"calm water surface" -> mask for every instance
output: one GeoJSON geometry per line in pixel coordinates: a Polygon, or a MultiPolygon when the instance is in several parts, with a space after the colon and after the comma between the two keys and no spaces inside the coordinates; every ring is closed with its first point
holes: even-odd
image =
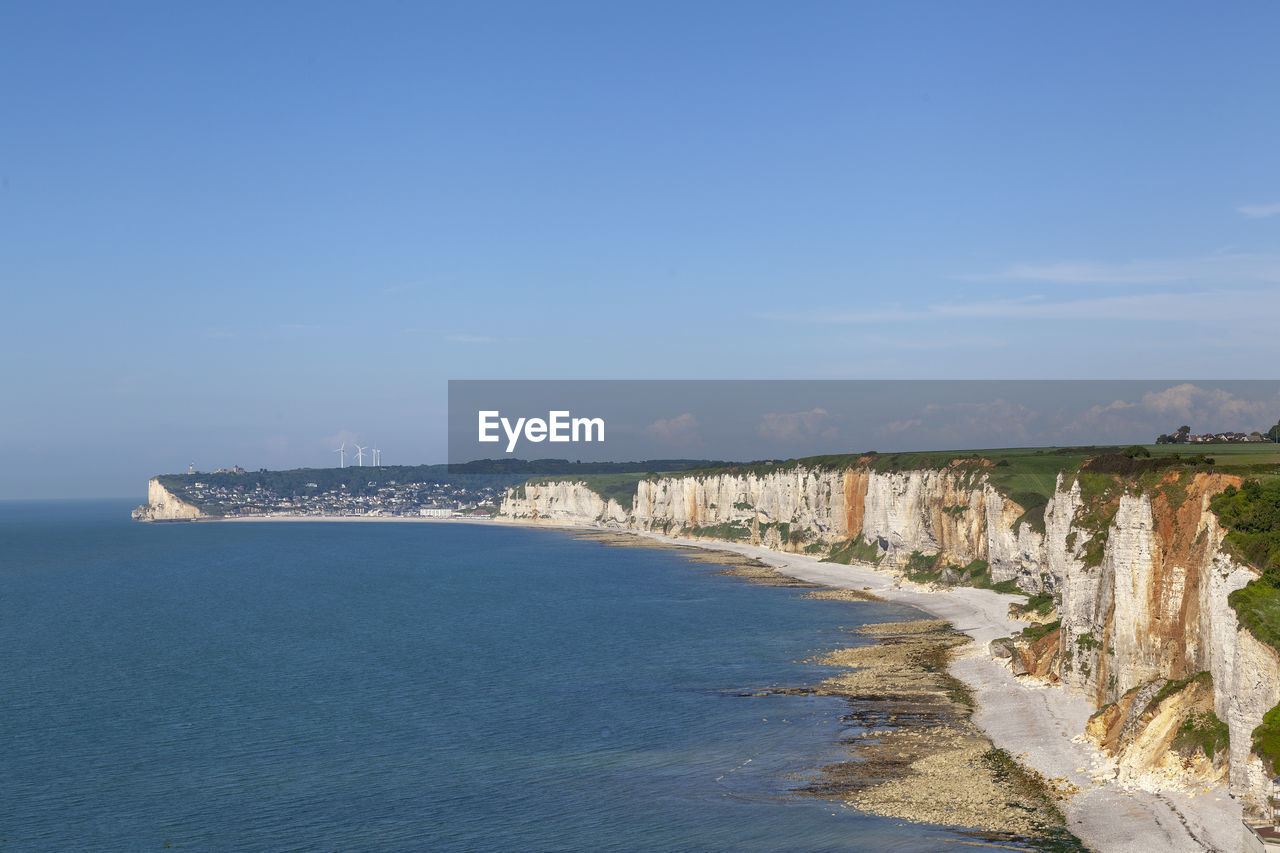
{"type": "Polygon", "coordinates": [[[816,682],[823,671],[797,661],[852,640],[838,628],[917,615],[897,605],[802,600],[796,590],[750,585],[663,551],[611,548],[553,531],[443,524],[280,523],[139,525],[128,520],[129,502],[0,503],[0,728],[6,746],[0,768],[0,850],[218,851],[629,850],[970,850],[962,834],[858,814],[833,803],[787,795],[812,768],[835,757],[844,700],[794,696],[737,696],[745,690],[816,682]]]}

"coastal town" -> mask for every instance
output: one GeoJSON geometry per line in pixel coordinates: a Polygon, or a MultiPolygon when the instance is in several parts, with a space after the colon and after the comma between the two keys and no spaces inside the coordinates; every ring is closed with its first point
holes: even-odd
{"type": "Polygon", "coordinates": [[[325,488],[315,481],[307,481],[292,489],[273,487],[259,482],[228,485],[207,480],[196,479],[180,489],[183,499],[197,506],[207,515],[224,517],[321,516],[450,518],[455,517],[489,517],[496,512],[503,489],[493,486],[479,486],[450,482],[407,482],[370,480],[354,486],[344,483],[325,488]]]}
{"type": "Polygon", "coordinates": [[[1170,433],[1160,435],[1155,439],[1155,444],[1221,444],[1273,442],[1280,441],[1280,422],[1265,434],[1255,430],[1249,433],[1237,431],[1209,432],[1201,434],[1191,433],[1189,426],[1185,425],[1170,433]]]}

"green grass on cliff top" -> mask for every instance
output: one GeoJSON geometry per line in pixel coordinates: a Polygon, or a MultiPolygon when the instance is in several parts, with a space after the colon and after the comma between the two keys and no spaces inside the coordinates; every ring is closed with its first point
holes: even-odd
{"type": "MultiPolygon", "coordinates": [[[[1042,524],[1043,509],[1054,492],[1059,472],[1076,470],[1087,458],[1122,451],[1120,446],[1082,446],[1072,447],[1012,448],[922,452],[833,454],[786,460],[771,460],[693,468],[670,473],[691,476],[711,476],[723,474],[754,474],[759,476],[802,467],[814,469],[841,469],[859,466],[860,460],[868,459],[871,469],[881,472],[940,469],[957,462],[972,461],[975,475],[979,460],[989,460],[994,465],[986,469],[988,478],[995,488],[1027,510],[1028,520],[1038,527],[1042,524]]],[[[1215,470],[1263,479],[1280,478],[1280,445],[1268,443],[1145,446],[1153,457],[1204,454],[1216,460],[1215,470]]],[[[662,474],[654,472],[579,476],[572,479],[588,480],[588,487],[607,498],[613,498],[629,510],[638,480],[662,474]]],[[[564,476],[545,479],[569,479],[564,476]]]]}
{"type": "Polygon", "coordinates": [[[682,473],[703,476],[729,473],[761,475],[803,467],[813,469],[840,469],[856,467],[865,459],[873,470],[882,473],[917,470],[942,469],[957,461],[973,463],[975,468],[980,460],[988,460],[999,467],[988,470],[993,483],[1003,489],[1041,494],[1047,499],[1053,492],[1057,475],[1060,471],[1076,467],[1087,458],[1105,453],[1118,452],[1120,448],[1109,446],[1083,447],[1005,448],[1001,449],[834,454],[786,460],[765,460],[748,463],[690,469],[682,473]]]}

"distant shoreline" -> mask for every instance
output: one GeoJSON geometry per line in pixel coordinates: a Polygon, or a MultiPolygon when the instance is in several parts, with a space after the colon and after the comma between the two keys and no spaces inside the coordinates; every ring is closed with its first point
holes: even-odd
{"type": "Polygon", "coordinates": [[[233,516],[229,517],[203,516],[187,520],[176,519],[172,521],[188,521],[200,523],[215,522],[365,522],[390,523],[451,523],[474,524],[507,524],[511,522],[495,521],[490,518],[478,518],[456,517],[443,518],[412,516],[360,516],[338,515],[277,515],[273,516],[233,516]]]}

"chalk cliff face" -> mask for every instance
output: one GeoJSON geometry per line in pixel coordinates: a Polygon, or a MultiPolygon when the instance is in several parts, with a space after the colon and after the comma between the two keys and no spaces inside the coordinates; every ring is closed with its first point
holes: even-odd
{"type": "Polygon", "coordinates": [[[581,482],[554,481],[542,484],[533,483],[508,491],[501,508],[501,516],[528,522],[552,525],[577,526],[587,525],[617,527],[625,526],[629,514],[614,500],[606,501],[581,482]]]}
{"type": "Polygon", "coordinates": [[[203,514],[197,507],[182,500],[167,490],[156,477],[148,481],[148,502],[133,511],[131,516],[137,521],[156,521],[200,518],[203,514]]]}
{"type": "Polygon", "coordinates": [[[721,538],[740,530],[740,537],[768,545],[768,536],[775,533],[781,550],[834,544],[859,537],[878,547],[882,565],[903,566],[913,552],[942,555],[945,560],[963,565],[977,558],[990,562],[994,581],[1017,579],[1024,588],[1039,591],[1042,537],[1027,525],[1012,529],[1023,508],[995,491],[970,470],[956,468],[879,473],[865,467],[836,470],[795,467],[764,474],[666,477],[639,482],[629,526],[643,530],[721,538]],[[778,525],[786,524],[790,536],[783,542],[778,525]]]}
{"type": "MultiPolygon", "coordinates": [[[[1082,504],[1079,482],[1061,483],[1045,516],[1048,565],[1058,587],[1061,628],[1061,679],[1089,694],[1098,706],[1116,702],[1160,679],[1186,679],[1205,672],[1211,677],[1213,711],[1230,731],[1229,780],[1233,791],[1255,809],[1261,809],[1270,784],[1259,760],[1251,755],[1251,735],[1269,709],[1280,703],[1280,656],[1240,626],[1227,597],[1259,575],[1257,571],[1236,561],[1221,548],[1225,533],[1208,507],[1211,497],[1240,479],[1216,474],[1197,474],[1175,487],[1121,495],[1100,565],[1087,566],[1082,542],[1091,534],[1072,522],[1082,504]]],[[[1121,764],[1154,767],[1160,763],[1149,755],[1126,755],[1120,750],[1121,764]]]]}
{"type": "MultiPolygon", "coordinates": [[[[788,467],[765,473],[666,476],[639,482],[631,510],[601,498],[579,483],[551,483],[508,494],[500,515],[556,524],[614,526],[686,536],[747,541],[777,549],[817,553],[858,538],[875,548],[881,567],[903,566],[916,551],[962,566],[977,558],[989,562],[992,581],[1014,580],[1027,593],[1053,592],[1062,628],[1036,645],[1028,671],[1084,692],[1101,708],[1153,683],[1201,676],[1195,693],[1156,708],[1137,707],[1124,736],[1098,736],[1131,771],[1173,773],[1179,761],[1169,757],[1174,730],[1196,709],[1210,708],[1230,730],[1229,765],[1224,769],[1221,756],[1181,760],[1191,777],[1204,780],[1227,774],[1234,793],[1259,810],[1269,793],[1269,779],[1251,749],[1251,733],[1269,709],[1280,703],[1280,655],[1240,627],[1226,598],[1258,575],[1221,549],[1225,533],[1208,507],[1210,498],[1238,478],[1206,473],[1171,475],[1154,488],[1118,488],[1099,517],[1097,495],[1083,493],[1079,477],[1062,475],[1044,514],[1044,533],[1019,520],[1024,508],[994,489],[974,466],[882,473],[862,465],[843,470],[788,467]]],[[[1097,724],[1098,733],[1115,727],[1115,711],[1106,725],[1097,724]]]]}

